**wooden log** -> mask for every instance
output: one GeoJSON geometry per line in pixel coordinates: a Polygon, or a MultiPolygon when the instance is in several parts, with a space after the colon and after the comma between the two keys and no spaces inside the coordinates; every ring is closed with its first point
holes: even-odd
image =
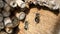
{"type": "Polygon", "coordinates": [[[41,10],[36,9],[38,8],[31,8],[28,15],[26,17],[25,21],[28,21],[28,29],[26,30],[24,29],[24,25],[26,25],[22,22],[21,21],[18,27],[19,27],[19,30],[17,34],[53,34],[54,28],[56,24],[57,18],[57,16],[53,13],[50,11],[41,9],[41,10]],[[36,24],[35,17],[37,16],[35,16],[37,12],[41,15],[38,15],[41,17],[39,18],[40,20],[38,24],[36,24]]]}

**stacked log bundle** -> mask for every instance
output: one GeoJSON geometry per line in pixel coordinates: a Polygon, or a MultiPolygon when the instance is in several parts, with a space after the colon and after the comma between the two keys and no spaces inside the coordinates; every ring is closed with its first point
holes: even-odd
{"type": "Polygon", "coordinates": [[[59,11],[60,9],[60,0],[55,1],[57,0],[0,0],[0,34],[57,34],[58,33],[59,34],[60,30],[58,23],[59,24],[60,24],[59,22],[60,18],[59,20],[60,13],[59,11]]]}

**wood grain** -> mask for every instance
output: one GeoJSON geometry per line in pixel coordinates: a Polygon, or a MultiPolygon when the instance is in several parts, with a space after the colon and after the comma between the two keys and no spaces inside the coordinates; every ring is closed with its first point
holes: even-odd
{"type": "Polygon", "coordinates": [[[39,10],[36,8],[31,8],[28,15],[26,17],[25,21],[28,21],[28,29],[26,31],[24,28],[24,23],[22,22],[21,21],[18,27],[19,27],[19,30],[17,34],[53,34],[54,28],[56,24],[57,18],[57,16],[53,13],[50,11],[41,9],[39,10]],[[37,12],[40,14],[40,19],[39,17],[40,21],[38,24],[35,22],[35,16],[37,12]]]}

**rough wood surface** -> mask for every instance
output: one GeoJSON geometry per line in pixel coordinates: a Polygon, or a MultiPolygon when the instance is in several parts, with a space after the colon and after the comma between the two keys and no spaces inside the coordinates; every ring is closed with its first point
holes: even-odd
{"type": "Polygon", "coordinates": [[[26,17],[25,21],[28,21],[28,29],[26,31],[24,28],[24,23],[22,22],[21,21],[18,27],[19,27],[19,30],[17,34],[53,34],[54,28],[57,22],[56,23],[57,19],[57,16],[53,13],[51,11],[40,9],[39,11],[37,8],[34,8],[30,9],[29,13],[26,17]],[[37,25],[36,23],[34,19],[35,19],[35,15],[37,12],[37,10],[40,15],[40,19],[39,17],[40,21],[37,25]]]}

